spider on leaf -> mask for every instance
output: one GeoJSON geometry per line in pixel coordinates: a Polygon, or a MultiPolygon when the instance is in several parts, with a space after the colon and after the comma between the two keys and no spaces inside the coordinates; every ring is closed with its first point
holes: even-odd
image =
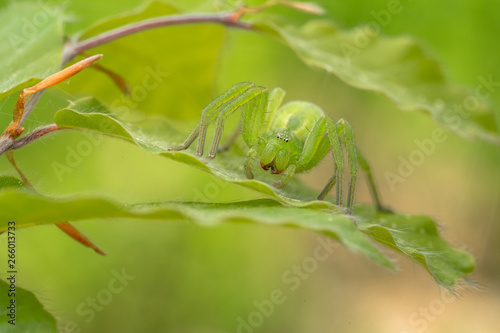
{"type": "Polygon", "coordinates": [[[342,118],[337,123],[319,107],[309,102],[295,101],[281,106],[285,93],[282,89],[276,88],[269,92],[266,88],[250,83],[241,83],[234,86],[210,103],[202,112],[201,121],[182,144],[168,149],[172,151],[186,150],[198,137],[196,153],[199,157],[203,155],[208,125],[215,123],[215,130],[208,156],[212,160],[217,153],[226,118],[241,108],[242,112],[241,134],[249,149],[244,167],[246,177],[253,180],[252,163],[254,159],[260,160],[260,166],[274,174],[281,174],[281,179],[273,183],[273,187],[280,188],[285,187],[294,174],[309,170],[316,166],[331,149],[334,158],[335,167],[333,176],[327,183],[319,195],[317,200],[323,200],[333,187],[336,186],[336,206],[343,207],[343,174],[345,162],[342,146],[344,144],[350,171],[346,208],[346,213],[351,215],[353,205],[358,173],[358,162],[367,173],[371,192],[377,207],[381,211],[385,210],[380,204],[368,164],[360,154],[355,144],[353,130],[349,123],[342,118]]]}

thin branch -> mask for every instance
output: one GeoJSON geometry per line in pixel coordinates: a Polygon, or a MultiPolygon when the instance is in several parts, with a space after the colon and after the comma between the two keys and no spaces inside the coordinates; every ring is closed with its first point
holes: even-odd
{"type": "Polygon", "coordinates": [[[98,64],[94,64],[92,65],[93,69],[97,70],[103,73],[113,80],[113,81],[116,85],[121,91],[124,95],[130,95],[130,89],[127,83],[123,77],[109,69],[105,67],[98,64]]]}
{"type": "Polygon", "coordinates": [[[4,153],[11,149],[14,140],[12,137],[8,136],[0,136],[0,156],[4,153]]]}
{"type": "Polygon", "coordinates": [[[15,161],[12,150],[6,152],[6,156],[8,160],[17,172],[21,178],[22,181],[29,187],[33,189],[34,189],[33,185],[31,184],[25,176],[23,172],[19,169],[15,161]]]}
{"type": "MultiPolygon", "coordinates": [[[[314,14],[319,14],[323,13],[323,9],[313,4],[304,3],[295,1],[279,0],[270,0],[260,6],[254,7],[249,7],[241,6],[237,10],[230,12],[203,14],[185,14],[164,16],[145,20],[129,24],[101,34],[83,41],[69,41],[65,46],[61,63],[61,67],[71,60],[77,55],[98,46],[131,34],[155,28],[174,25],[214,23],[248,30],[254,30],[254,26],[247,22],[242,22],[241,19],[246,14],[259,12],[269,7],[277,5],[287,6],[297,10],[314,14]]],[[[9,128],[10,134],[14,139],[21,134],[23,129],[19,128],[35,106],[42,92],[42,90],[34,93],[31,99],[26,105],[24,112],[19,114],[20,116],[17,128],[18,132],[13,131],[14,124],[9,128]]],[[[8,142],[0,138],[0,156],[12,142],[8,142]]],[[[118,83],[120,87],[124,88],[119,79],[111,75],[114,80],[118,83]]]]}
{"type": "Polygon", "coordinates": [[[10,147],[9,150],[13,150],[21,148],[39,139],[47,134],[51,133],[55,131],[66,129],[65,127],[60,127],[54,124],[52,124],[37,129],[32,132],[13,142],[10,147]]]}
{"type": "MultiPolygon", "coordinates": [[[[61,67],[71,60],[77,55],[82,53],[87,50],[128,35],[138,32],[159,27],[174,25],[211,23],[219,24],[246,29],[254,29],[251,24],[239,21],[242,15],[240,11],[235,12],[228,12],[212,14],[171,15],[158,18],[144,20],[127,25],[101,34],[83,41],[74,43],[68,42],[65,47],[61,63],[61,67]]],[[[24,114],[21,118],[21,125],[31,112],[43,92],[41,91],[34,94],[26,106],[24,114]]],[[[0,155],[4,152],[0,145],[0,155]]]]}
{"type": "MultiPolygon", "coordinates": [[[[212,23],[252,30],[253,26],[251,24],[239,21],[243,13],[240,10],[235,12],[229,12],[208,14],[173,15],[140,21],[106,32],[102,34],[74,44],[68,43],[65,48],[61,65],[63,66],[75,56],[87,50],[125,36],[138,32],[164,26],[203,23],[212,23]]],[[[22,125],[38,101],[44,89],[59,82],[63,79],[75,74],[82,69],[101,57],[101,55],[97,55],[86,59],[63,70],[49,77],[32,87],[27,88],[22,91],[17,102],[12,123],[9,125],[0,138],[0,155],[11,149],[18,149],[46,134],[60,128],[53,127],[49,126],[32,133],[21,139],[14,141],[23,131],[22,125]]]]}
{"type": "Polygon", "coordinates": [[[224,12],[226,13],[205,14],[171,15],[153,19],[149,19],[137,22],[103,33],[99,35],[77,43],[68,45],[63,58],[63,63],[67,62],[80,53],[111,41],[128,35],[146,30],[165,26],[176,25],[210,23],[220,24],[245,29],[253,29],[252,25],[248,23],[239,21],[240,16],[238,12],[224,12]]]}

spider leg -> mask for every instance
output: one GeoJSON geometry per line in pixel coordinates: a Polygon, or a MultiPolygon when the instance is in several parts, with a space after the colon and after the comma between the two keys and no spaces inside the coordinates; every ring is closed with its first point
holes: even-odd
{"type": "MultiPolygon", "coordinates": [[[[267,88],[255,86],[250,88],[240,95],[235,97],[227,103],[221,106],[221,109],[217,116],[217,121],[211,146],[208,157],[209,159],[213,159],[216,155],[223,129],[225,120],[228,116],[235,112],[240,106],[244,105],[254,99],[257,99],[259,104],[261,99],[267,100],[267,88]]],[[[209,122],[206,118],[202,118],[199,137],[198,149],[197,153],[200,157],[203,152],[204,138],[206,135],[206,129],[209,122]]],[[[265,112],[261,110],[257,109],[257,114],[265,112]]],[[[243,127],[245,127],[245,119],[244,121],[243,127]]]]}
{"type": "MultiPolygon", "coordinates": [[[[329,181],[326,185],[323,190],[318,197],[318,200],[323,200],[327,194],[334,185],[336,186],[336,206],[342,206],[343,196],[343,175],[344,159],[340,139],[337,133],[337,127],[332,118],[324,114],[323,118],[325,122],[326,128],[326,133],[330,144],[332,149],[332,153],[334,158],[335,164],[335,168],[334,175],[329,181]]],[[[348,213],[350,212],[349,205],[350,202],[348,200],[348,213]]]]}
{"type": "Polygon", "coordinates": [[[275,115],[282,103],[285,95],[285,91],[280,88],[274,88],[269,94],[268,100],[265,112],[265,116],[264,123],[260,130],[260,134],[263,134],[269,131],[275,115]]]}
{"type": "Polygon", "coordinates": [[[187,139],[181,145],[169,148],[168,151],[173,151],[186,150],[193,142],[200,134],[197,150],[197,155],[202,156],[205,138],[208,125],[216,119],[216,115],[220,112],[219,108],[223,105],[229,102],[229,101],[242,94],[255,84],[251,83],[241,83],[234,86],[224,93],[215,99],[203,109],[200,123],[196,127],[189,135],[187,139]]]}
{"type": "Polygon", "coordinates": [[[191,132],[186,140],[180,145],[168,148],[168,151],[179,151],[187,149],[198,136],[199,134],[200,125],[198,124],[195,129],[191,132]]]}
{"type": "Polygon", "coordinates": [[[285,94],[283,90],[279,88],[275,88],[268,94],[263,94],[256,98],[251,102],[245,104],[243,109],[242,132],[243,139],[249,147],[251,147],[258,145],[259,138],[262,134],[267,132],[270,126],[273,117],[281,103],[285,94]]]}
{"type": "Polygon", "coordinates": [[[358,171],[358,151],[354,139],[354,133],[351,126],[348,122],[341,118],[336,124],[337,128],[337,132],[340,139],[342,132],[344,134],[341,140],[345,145],[349,163],[350,171],[350,179],[348,187],[347,208],[347,213],[351,214],[354,201],[356,186],[358,171]]]}
{"type": "MultiPolygon", "coordinates": [[[[337,168],[335,168],[334,174],[332,178],[330,178],[326,185],[318,196],[317,199],[322,201],[331,190],[334,185],[335,187],[337,176],[337,168]]],[[[337,203],[338,206],[338,200],[336,203],[337,203]]]]}
{"type": "Polygon", "coordinates": [[[281,104],[284,97],[285,93],[281,88],[275,88],[268,94],[261,94],[260,98],[255,98],[254,101],[245,104],[243,108],[242,133],[243,139],[250,148],[248,153],[246,162],[244,166],[245,173],[248,179],[253,179],[252,164],[253,160],[258,152],[259,139],[262,134],[268,131],[273,117],[281,104]]]}
{"type": "Polygon", "coordinates": [[[223,145],[219,146],[218,151],[219,152],[223,152],[228,151],[235,142],[239,135],[242,127],[240,122],[234,130],[230,137],[227,140],[223,145]]]}
{"type": "Polygon", "coordinates": [[[249,151],[247,155],[247,159],[245,164],[244,167],[245,173],[248,179],[253,179],[254,177],[251,168],[253,160],[256,155],[258,151],[256,145],[249,150],[249,151]]]}
{"type": "Polygon", "coordinates": [[[223,145],[218,147],[218,152],[227,151],[234,143],[241,132],[245,141],[249,147],[253,147],[258,144],[258,140],[261,134],[266,132],[270,124],[272,117],[282,102],[285,92],[280,88],[274,88],[269,94],[269,98],[264,94],[247,103],[243,107],[243,117],[242,121],[235,129],[227,141],[223,145]]]}
{"type": "Polygon", "coordinates": [[[365,172],[367,176],[370,193],[372,197],[372,199],[378,211],[383,212],[390,212],[392,211],[388,208],[384,207],[381,202],[380,196],[377,189],[371,170],[371,169],[367,161],[361,153],[359,149],[357,151],[358,156],[358,160],[361,167],[365,172]]]}
{"type": "Polygon", "coordinates": [[[279,181],[273,182],[273,186],[277,188],[281,188],[287,185],[295,173],[296,167],[294,164],[290,164],[285,170],[283,173],[283,178],[279,181]]]}

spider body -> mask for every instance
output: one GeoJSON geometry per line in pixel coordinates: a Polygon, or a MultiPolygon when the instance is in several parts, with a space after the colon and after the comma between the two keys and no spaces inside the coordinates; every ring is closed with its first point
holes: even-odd
{"type": "Polygon", "coordinates": [[[247,178],[253,179],[252,166],[254,159],[259,160],[260,166],[274,174],[280,174],[280,180],[273,183],[273,186],[280,188],[286,185],[294,174],[309,170],[318,164],[331,149],[335,162],[334,174],[317,198],[321,201],[335,185],[336,187],[336,205],[342,207],[344,158],[342,144],[344,145],[348,158],[351,178],[349,182],[346,209],[351,214],[358,170],[358,155],[354,140],[354,134],[349,124],[343,118],[336,123],[316,105],[308,102],[291,102],[280,107],[285,93],[280,87],[268,92],[266,88],[256,86],[251,83],[239,83],[217,98],[203,110],[201,120],[182,145],[171,148],[169,150],[185,150],[198,138],[196,154],[201,157],[203,154],[207,129],[210,124],[215,123],[215,130],[208,156],[209,160],[216,156],[226,118],[237,110],[242,108],[241,134],[249,149],[244,167],[247,178]]]}
{"type": "MultiPolygon", "coordinates": [[[[295,173],[303,172],[311,169],[323,158],[329,149],[327,137],[323,137],[317,150],[309,163],[300,164],[300,156],[308,136],[315,123],[324,115],[323,111],[315,105],[307,102],[291,102],[278,109],[270,121],[269,127],[270,131],[262,135],[259,140],[259,145],[257,154],[260,158],[261,167],[265,170],[270,170],[274,174],[279,174],[286,170],[289,165],[295,165],[295,173]]],[[[247,142],[250,148],[252,143],[247,142]]]]}

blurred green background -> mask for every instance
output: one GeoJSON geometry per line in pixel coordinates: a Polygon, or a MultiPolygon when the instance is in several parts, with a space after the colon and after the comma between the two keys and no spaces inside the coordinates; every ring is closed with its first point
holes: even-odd
{"type": "MultiPolygon", "coordinates": [[[[477,271],[473,277],[485,290],[462,289],[460,298],[450,300],[421,267],[391,252],[401,270],[394,274],[340,247],[292,292],[281,276],[313,254],[319,236],[311,232],[247,225],[206,228],[188,224],[121,220],[87,221],[74,224],[109,255],[102,257],[78,244],[51,225],[19,230],[19,285],[34,291],[47,309],[55,315],[63,332],[237,332],[242,319],[247,322],[257,308],[255,304],[269,299],[272,290],[281,289],[286,299],[257,327],[239,332],[496,332],[500,324],[500,275],[499,148],[480,141],[468,141],[449,131],[447,137],[413,174],[391,189],[383,174],[397,171],[400,156],[406,157],[417,148],[415,140],[427,139],[438,126],[424,114],[400,111],[383,96],[351,88],[330,74],[306,66],[289,49],[273,39],[257,34],[214,26],[186,26],[143,32],[90,51],[105,54],[100,64],[121,73],[132,87],[140,86],[149,69],[161,68],[168,75],[140,101],[124,98],[103,74],[89,70],[46,92],[25,127],[32,128],[51,121],[54,111],[80,96],[94,95],[113,106],[118,115],[129,106],[153,116],[166,114],[188,133],[199,118],[201,108],[220,92],[237,82],[250,81],[269,87],[284,87],[288,100],[306,100],[318,104],[335,119],[344,117],[354,128],[358,145],[370,162],[385,203],[400,213],[431,215],[440,223],[443,237],[456,246],[470,251],[477,258],[477,271]],[[103,304],[90,320],[88,298],[104,297],[117,271],[135,277],[103,304]]],[[[233,201],[257,197],[249,190],[219,181],[202,172],[144,152],[124,142],[76,132],[59,133],[16,152],[17,163],[42,194],[60,197],[77,193],[95,193],[124,202],[192,200],[201,192],[211,201],[233,201]],[[58,174],[54,169],[54,162],[64,163],[69,151],[85,140],[92,142],[92,150],[70,173],[58,174]]],[[[473,90],[479,83],[478,76],[500,78],[499,54],[500,4],[497,0],[465,1],[401,1],[402,13],[393,16],[382,30],[385,35],[410,34],[423,43],[427,52],[439,60],[449,79],[473,90]]],[[[91,1],[54,1],[45,3],[64,3],[68,15],[67,34],[75,33],[99,20],[140,6],[142,1],[91,1]]],[[[386,9],[391,0],[323,1],[316,1],[327,9],[326,15],[345,29],[374,20],[372,13],[386,9]]],[[[299,178],[319,191],[332,174],[332,161],[327,158],[319,167],[299,178]]],[[[170,1],[184,11],[211,11],[231,8],[231,1],[170,1]]],[[[362,175],[357,196],[358,202],[371,202],[362,175]]],[[[300,21],[309,17],[287,9],[272,9],[300,21]]],[[[15,174],[5,158],[0,159],[0,171],[15,174]]],[[[491,101],[500,117],[500,93],[493,94],[491,101]]],[[[4,110],[15,103],[16,95],[2,101],[4,110]]],[[[140,119],[141,114],[131,110],[122,116],[140,119]]],[[[1,124],[7,124],[12,114],[0,114],[1,124]]],[[[254,5],[263,1],[247,1],[254,5]]]]}

